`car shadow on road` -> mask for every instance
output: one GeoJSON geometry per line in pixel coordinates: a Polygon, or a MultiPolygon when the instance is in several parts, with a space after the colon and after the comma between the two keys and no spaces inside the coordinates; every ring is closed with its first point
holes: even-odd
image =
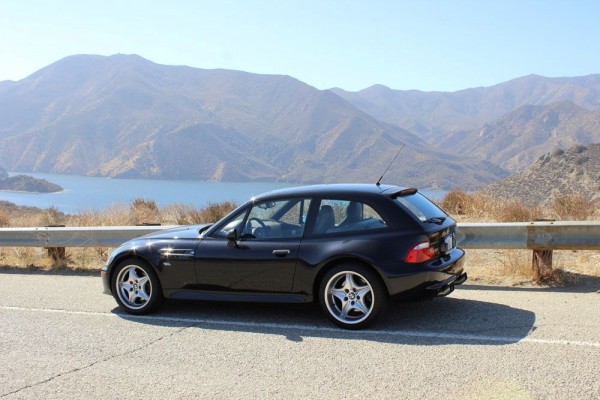
{"type": "Polygon", "coordinates": [[[168,301],[155,315],[137,317],[125,314],[116,309],[112,310],[122,318],[141,324],[160,326],[185,327],[223,331],[234,331],[285,336],[288,340],[299,342],[312,337],[338,339],[362,340],[405,345],[443,345],[454,344],[477,345],[505,345],[519,342],[533,330],[535,325],[535,314],[531,311],[514,308],[501,304],[448,297],[425,301],[404,301],[392,300],[386,314],[369,329],[360,331],[350,331],[339,328],[329,322],[316,305],[296,304],[291,305],[277,304],[191,302],[168,301]]]}

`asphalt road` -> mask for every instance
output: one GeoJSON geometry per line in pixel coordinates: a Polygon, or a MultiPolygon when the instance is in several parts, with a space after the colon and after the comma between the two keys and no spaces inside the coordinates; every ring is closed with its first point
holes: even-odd
{"type": "Polygon", "coordinates": [[[448,297],[428,302],[393,303],[385,320],[366,332],[347,332],[330,325],[314,306],[169,302],[156,316],[132,317],[119,313],[112,298],[102,294],[99,276],[0,272],[0,399],[96,398],[311,399],[332,398],[393,399],[600,399],[600,288],[588,287],[566,290],[466,285],[448,297]]]}

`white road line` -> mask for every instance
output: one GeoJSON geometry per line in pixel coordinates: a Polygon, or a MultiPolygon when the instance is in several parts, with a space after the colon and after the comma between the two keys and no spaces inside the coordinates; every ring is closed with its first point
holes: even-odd
{"type": "Polygon", "coordinates": [[[579,341],[556,339],[540,339],[525,337],[496,336],[428,331],[408,330],[389,331],[385,330],[373,330],[347,331],[340,328],[295,324],[250,322],[223,320],[215,320],[195,318],[186,318],[150,315],[140,316],[104,312],[78,311],[55,309],[32,308],[8,306],[0,306],[0,310],[38,312],[77,315],[111,317],[116,317],[133,320],[146,321],[157,321],[174,322],[195,325],[214,325],[255,328],[284,329],[299,330],[313,332],[329,332],[359,336],[388,336],[443,339],[485,342],[510,343],[530,343],[552,345],[569,345],[589,347],[600,347],[600,342],[579,341]]]}

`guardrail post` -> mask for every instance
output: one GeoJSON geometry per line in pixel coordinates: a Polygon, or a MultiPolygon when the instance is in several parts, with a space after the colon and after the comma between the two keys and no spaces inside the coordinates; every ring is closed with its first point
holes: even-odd
{"type": "MultiPolygon", "coordinates": [[[[66,255],[66,251],[65,247],[47,247],[48,254],[51,258],[54,264],[55,263],[63,262],[67,259],[66,255]]],[[[57,228],[55,227],[63,228],[66,226],[64,225],[48,225],[44,227],[52,227],[57,228]]]]}
{"type": "Polygon", "coordinates": [[[47,248],[48,252],[48,254],[52,259],[55,263],[66,259],[66,249],[63,247],[56,247],[54,248],[47,248]]]}
{"type": "Polygon", "coordinates": [[[552,269],[553,253],[552,249],[541,245],[545,242],[552,242],[554,239],[552,228],[555,221],[554,219],[536,219],[534,223],[529,225],[528,232],[528,242],[533,251],[532,258],[532,280],[537,283],[551,280],[552,274],[552,269]],[[541,224],[535,224],[537,223],[547,223],[551,224],[545,227],[541,224]],[[542,247],[535,248],[540,245],[542,247]]]}
{"type": "Polygon", "coordinates": [[[532,260],[533,275],[532,277],[534,282],[542,282],[549,279],[552,274],[552,264],[553,254],[552,250],[534,250],[532,260]]]}

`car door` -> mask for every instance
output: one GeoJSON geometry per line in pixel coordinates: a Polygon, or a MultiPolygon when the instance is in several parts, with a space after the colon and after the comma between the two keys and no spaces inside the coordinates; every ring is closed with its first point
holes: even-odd
{"type": "Polygon", "coordinates": [[[199,289],[208,291],[251,293],[291,293],[299,247],[302,237],[310,200],[306,199],[284,199],[254,204],[241,211],[235,216],[202,240],[194,258],[199,289]],[[227,234],[232,229],[236,230],[237,241],[227,239],[227,234]]]}

